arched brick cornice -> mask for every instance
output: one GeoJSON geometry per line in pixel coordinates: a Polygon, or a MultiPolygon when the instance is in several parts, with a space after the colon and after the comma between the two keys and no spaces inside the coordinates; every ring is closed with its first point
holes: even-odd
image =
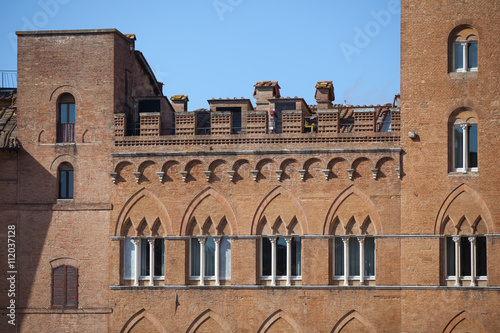
{"type": "Polygon", "coordinates": [[[377,234],[382,234],[382,226],[380,216],[377,209],[375,205],[369,197],[354,185],[352,185],[344,190],[335,200],[329,210],[325,221],[323,233],[325,235],[330,234],[331,226],[334,221],[335,216],[337,211],[343,202],[351,195],[356,195],[362,199],[367,205],[369,207],[370,213],[369,215],[372,223],[374,224],[375,230],[377,234]]]}
{"type": "Polygon", "coordinates": [[[295,331],[295,332],[299,333],[303,332],[299,326],[293,318],[281,310],[277,310],[279,311],[274,312],[271,316],[267,318],[261,326],[258,331],[258,333],[265,333],[271,326],[275,322],[281,318],[282,319],[289,323],[295,331]]]}
{"type": "Polygon", "coordinates": [[[76,259],[69,257],[61,257],[51,260],[49,263],[52,269],[58,266],[65,265],[72,266],[78,269],[80,266],[80,261],[76,259]]]}
{"type": "Polygon", "coordinates": [[[186,333],[192,333],[196,332],[199,327],[208,319],[210,318],[214,320],[222,328],[223,332],[229,333],[231,330],[229,326],[222,316],[221,316],[215,312],[209,309],[207,309],[194,320],[187,330],[186,333]]]}
{"type": "Polygon", "coordinates": [[[75,104],[77,104],[81,103],[82,99],[80,93],[75,87],[68,85],[62,85],[57,88],[51,93],[49,101],[50,101],[51,105],[56,105],[58,99],[61,94],[67,93],[71,94],[75,99],[75,104]]]}
{"type": "Polygon", "coordinates": [[[289,192],[280,186],[278,186],[269,193],[262,201],[259,205],[257,209],[252,222],[251,231],[251,235],[257,235],[259,222],[265,209],[271,201],[279,195],[282,195],[290,201],[296,209],[298,215],[297,217],[298,221],[301,226],[303,234],[308,234],[308,227],[306,215],[300,204],[296,198],[289,192]]]}
{"type": "Polygon", "coordinates": [[[452,333],[456,326],[464,320],[467,320],[475,326],[475,329],[479,330],[480,333],[484,333],[485,331],[484,327],[473,317],[468,313],[466,311],[462,311],[451,320],[447,325],[443,331],[443,333],[452,333]]]}
{"type": "Polygon", "coordinates": [[[155,327],[159,333],[166,333],[166,331],[159,321],[156,318],[156,317],[151,314],[144,309],[142,309],[139,311],[130,318],[125,324],[120,332],[121,333],[126,333],[130,332],[130,331],[138,321],[144,318],[145,318],[151,322],[155,327]]]}
{"type": "Polygon", "coordinates": [[[70,163],[73,167],[74,172],[78,172],[79,170],[79,165],[77,160],[74,156],[67,154],[62,154],[64,155],[60,155],[55,158],[54,159],[51,164],[50,167],[51,172],[53,173],[57,172],[57,170],[60,164],[66,162],[70,163]]]}
{"type": "Polygon", "coordinates": [[[340,333],[343,328],[346,325],[352,320],[355,319],[362,323],[370,332],[371,333],[376,333],[376,331],[373,325],[356,311],[352,310],[349,312],[340,319],[334,327],[331,332],[334,333],[340,333]]]}
{"type": "Polygon", "coordinates": [[[477,203],[481,209],[481,216],[484,220],[489,233],[494,233],[493,220],[491,214],[486,204],[479,194],[476,191],[466,184],[461,184],[447,196],[440,208],[435,223],[434,234],[439,234],[443,233],[445,214],[448,208],[457,197],[464,192],[466,192],[472,196],[472,197],[477,203]]]}
{"type": "Polygon", "coordinates": [[[121,232],[123,224],[126,220],[128,213],[132,208],[141,198],[146,197],[152,200],[156,204],[160,211],[160,218],[162,222],[162,226],[165,235],[172,235],[172,225],[171,220],[165,207],[161,201],[153,194],[149,191],[144,188],[135,193],[126,203],[120,212],[117,222],[115,226],[115,230],[114,235],[119,237],[121,232]]]}
{"type": "Polygon", "coordinates": [[[201,202],[203,200],[209,196],[213,196],[221,205],[224,208],[225,212],[226,219],[230,226],[233,235],[238,235],[238,229],[236,216],[232,208],[226,199],[220,194],[216,191],[210,187],[208,187],[200,193],[190,202],[186,211],[183,217],[181,224],[180,235],[187,235],[187,231],[189,223],[191,219],[192,215],[196,208],[201,202]]]}

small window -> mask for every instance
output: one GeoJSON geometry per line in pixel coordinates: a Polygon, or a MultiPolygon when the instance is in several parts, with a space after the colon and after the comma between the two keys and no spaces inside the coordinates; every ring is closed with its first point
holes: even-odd
{"type": "Polygon", "coordinates": [[[78,269],[72,266],[62,265],[57,267],[53,268],[52,273],[52,307],[57,308],[77,308],[78,304],[78,269]]]}
{"type": "Polygon", "coordinates": [[[452,153],[451,159],[452,161],[452,171],[459,172],[474,172],[478,171],[478,127],[476,119],[472,116],[472,112],[465,111],[450,120],[451,125],[452,153]]]}
{"type": "Polygon", "coordinates": [[[74,142],[75,140],[75,100],[71,94],[66,93],[61,95],[58,101],[57,130],[57,142],[61,143],[70,142],[74,142]]]}
{"type": "Polygon", "coordinates": [[[451,72],[473,72],[478,70],[478,42],[477,33],[472,27],[458,27],[450,36],[450,56],[451,72]]]}
{"type": "Polygon", "coordinates": [[[73,199],[74,185],[74,174],[72,164],[65,162],[60,165],[58,169],[59,194],[59,199],[73,199]]]}

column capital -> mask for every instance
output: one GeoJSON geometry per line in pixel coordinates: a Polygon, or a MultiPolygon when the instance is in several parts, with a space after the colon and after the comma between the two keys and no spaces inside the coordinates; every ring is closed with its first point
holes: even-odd
{"type": "Polygon", "coordinates": [[[291,243],[293,236],[289,235],[285,236],[284,236],[286,243],[291,243]]]}
{"type": "Polygon", "coordinates": [[[152,238],[147,238],[148,241],[151,246],[153,246],[155,242],[156,238],[154,237],[152,238]]]}
{"type": "Polygon", "coordinates": [[[359,243],[364,243],[366,236],[364,235],[360,235],[362,236],[357,236],[357,239],[359,243]]]}
{"type": "Polygon", "coordinates": [[[341,238],[344,243],[348,243],[348,242],[350,238],[350,236],[348,235],[343,235],[345,236],[341,236],[341,238]]]}
{"type": "Polygon", "coordinates": [[[460,242],[460,237],[461,239],[460,235],[453,235],[452,238],[452,240],[456,243],[460,242]]]}
{"type": "Polygon", "coordinates": [[[132,241],[135,245],[139,245],[141,239],[139,238],[132,238],[132,241]]]}
{"type": "Polygon", "coordinates": [[[205,236],[197,236],[197,238],[200,244],[203,245],[205,244],[206,240],[207,237],[205,236]]]}
{"type": "Polygon", "coordinates": [[[215,235],[217,236],[213,236],[214,241],[216,244],[220,244],[220,242],[222,238],[222,236],[220,235],[215,235]]]}
{"type": "Polygon", "coordinates": [[[468,239],[471,244],[475,244],[476,242],[476,235],[470,235],[472,236],[468,236],[468,239]]]}
{"type": "Polygon", "coordinates": [[[466,130],[469,125],[468,123],[460,123],[460,127],[464,130],[466,130]]]}
{"type": "Polygon", "coordinates": [[[276,243],[278,237],[275,235],[269,235],[271,236],[267,236],[271,242],[272,243],[276,243]]]}

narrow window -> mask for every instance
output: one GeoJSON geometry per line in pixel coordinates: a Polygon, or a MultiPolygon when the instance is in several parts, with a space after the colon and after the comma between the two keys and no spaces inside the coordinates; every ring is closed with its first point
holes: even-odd
{"type": "Polygon", "coordinates": [[[364,267],[365,271],[364,272],[365,276],[375,276],[375,242],[374,237],[366,237],[365,241],[364,242],[364,257],[365,263],[364,267]]]}
{"type": "Polygon", "coordinates": [[[74,142],[75,134],[75,120],[76,116],[75,111],[75,98],[70,94],[66,93],[61,95],[58,101],[57,132],[57,142],[61,143],[68,142],[74,142]]]}
{"type": "Polygon", "coordinates": [[[59,166],[58,171],[59,192],[58,199],[73,199],[74,181],[74,177],[73,168],[70,163],[64,162],[59,166]]]}
{"type": "Polygon", "coordinates": [[[335,269],[334,275],[337,276],[343,276],[344,274],[344,244],[341,237],[335,237],[334,240],[334,271],[335,269]]]}
{"type": "Polygon", "coordinates": [[[461,270],[460,275],[463,276],[471,276],[471,244],[468,238],[469,237],[461,237],[460,240],[460,266],[461,270]]]}
{"type": "Polygon", "coordinates": [[[150,247],[149,243],[147,239],[141,239],[140,246],[140,276],[142,277],[149,276],[150,274],[150,247]]]}
{"type": "Polygon", "coordinates": [[[165,258],[164,255],[164,239],[155,239],[154,252],[154,276],[165,276],[164,267],[165,258]]]}
{"type": "Polygon", "coordinates": [[[191,238],[191,268],[191,274],[189,274],[193,277],[200,276],[200,259],[201,261],[200,254],[200,244],[197,238],[191,238]]]}
{"type": "Polygon", "coordinates": [[[456,42],[454,43],[453,44],[453,55],[454,71],[463,71],[464,69],[464,59],[463,55],[464,55],[462,43],[460,42],[456,42]]]}
{"type": "Polygon", "coordinates": [[[135,275],[135,248],[134,243],[132,238],[126,238],[124,244],[124,279],[130,279],[130,280],[134,279],[135,275]]]}
{"type": "Polygon", "coordinates": [[[468,164],[469,168],[473,169],[478,167],[478,134],[477,125],[473,124],[468,126],[468,158],[468,164]]]}
{"type": "Polygon", "coordinates": [[[266,237],[263,237],[261,241],[262,241],[262,275],[265,276],[271,276],[272,272],[271,271],[272,259],[271,261],[272,249],[272,245],[270,239],[266,237]]]}
{"type": "Polygon", "coordinates": [[[360,258],[359,243],[357,239],[358,238],[352,237],[349,240],[349,244],[348,248],[349,252],[349,276],[359,276],[360,274],[360,258]]]}
{"type": "Polygon", "coordinates": [[[294,276],[301,276],[302,259],[301,252],[301,238],[299,237],[293,237],[291,245],[292,247],[291,252],[292,256],[291,261],[292,259],[291,266],[291,275],[294,276]]]}
{"type": "Polygon", "coordinates": [[[220,244],[220,278],[223,279],[230,279],[231,275],[231,242],[229,238],[227,237],[222,237],[220,244]]]}
{"type": "Polygon", "coordinates": [[[468,68],[471,70],[477,70],[478,64],[478,45],[477,41],[473,41],[473,42],[468,43],[468,68]]]}
{"type": "Polygon", "coordinates": [[[78,305],[78,271],[75,267],[67,265],[63,265],[53,268],[52,273],[52,307],[59,308],[76,308],[78,305]]]}
{"type": "Polygon", "coordinates": [[[214,277],[215,275],[215,243],[213,237],[207,237],[205,245],[205,277],[214,277]]]}
{"type": "Polygon", "coordinates": [[[463,134],[463,129],[461,125],[456,125],[455,124],[453,133],[454,135],[454,143],[453,147],[454,151],[454,168],[456,169],[460,169],[464,167],[464,162],[463,164],[464,159],[463,150],[463,143],[464,139],[463,134]]]}
{"type": "Polygon", "coordinates": [[[451,236],[447,236],[446,238],[445,236],[445,262],[446,260],[445,267],[445,276],[449,277],[454,276],[455,276],[455,244],[451,236]]]}
{"type": "Polygon", "coordinates": [[[478,236],[476,239],[476,253],[477,257],[476,264],[476,268],[477,276],[479,277],[483,277],[487,276],[487,252],[486,237],[484,236],[478,236]]]}
{"type": "Polygon", "coordinates": [[[469,115],[473,112],[465,111],[450,120],[452,124],[450,128],[452,132],[451,137],[452,138],[451,151],[452,171],[459,172],[478,172],[478,126],[475,119],[469,115]],[[469,118],[464,123],[459,117],[469,118]]]}
{"type": "Polygon", "coordinates": [[[286,241],[284,237],[278,237],[276,244],[277,249],[276,250],[276,276],[286,276],[287,260],[287,246],[286,241]]]}

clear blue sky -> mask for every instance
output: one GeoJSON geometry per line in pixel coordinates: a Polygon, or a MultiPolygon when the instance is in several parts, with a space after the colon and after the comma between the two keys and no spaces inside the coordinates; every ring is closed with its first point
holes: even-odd
{"type": "Polygon", "coordinates": [[[2,1],[0,8],[3,14],[0,23],[0,69],[16,69],[15,30],[54,30],[116,28],[122,32],[137,34],[136,48],[142,51],[158,79],[164,82],[164,95],[188,94],[190,110],[208,106],[206,100],[212,98],[239,97],[252,98],[254,82],[265,80],[278,80],[282,96],[303,97],[310,104],[315,104],[314,95],[316,81],[333,80],[336,97],[335,103],[363,104],[381,104],[390,102],[400,90],[400,4],[399,0],[195,0],[98,1],[94,0],[25,0],[21,1],[2,1]]]}

